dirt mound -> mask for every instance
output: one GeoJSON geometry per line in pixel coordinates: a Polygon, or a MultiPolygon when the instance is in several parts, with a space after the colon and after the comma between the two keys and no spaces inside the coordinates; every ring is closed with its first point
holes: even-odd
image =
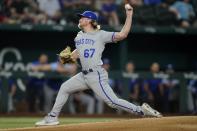
{"type": "Polygon", "coordinates": [[[173,117],[153,118],[147,118],[137,119],[121,120],[117,120],[109,122],[86,123],[77,124],[63,125],[47,127],[41,127],[27,128],[13,129],[13,131],[64,131],[62,130],[71,131],[132,131],[149,131],[147,130],[154,131],[197,131],[197,116],[178,116],[177,117],[173,117]]]}

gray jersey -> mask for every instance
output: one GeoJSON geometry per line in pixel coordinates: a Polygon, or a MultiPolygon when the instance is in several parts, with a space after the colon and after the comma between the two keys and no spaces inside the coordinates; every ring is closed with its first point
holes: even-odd
{"type": "Polygon", "coordinates": [[[62,84],[56,99],[56,101],[50,114],[54,116],[58,116],[63,106],[66,102],[68,98],[69,94],[74,93],[72,92],[80,91],[88,89],[92,89],[94,93],[98,96],[110,106],[110,107],[124,110],[131,113],[141,114],[142,115],[143,114],[141,106],[137,106],[133,104],[121,99],[116,96],[108,83],[108,75],[104,68],[101,67],[102,63],[101,56],[102,58],[102,53],[105,47],[105,44],[108,43],[113,42],[114,38],[114,32],[108,32],[101,30],[97,31],[88,33],[85,33],[81,31],[79,32],[75,39],[76,48],[79,53],[80,60],[82,65],[82,70],[93,69],[93,71],[86,74],[82,72],[79,73],[68,80],[62,84]]]}
{"type": "Polygon", "coordinates": [[[77,35],[75,39],[75,45],[79,54],[81,64],[83,69],[88,69],[96,67],[102,65],[103,63],[101,59],[103,50],[104,50],[106,42],[107,43],[113,42],[115,32],[109,32],[102,30],[101,30],[93,32],[85,33],[82,31],[80,31],[77,35]]]}

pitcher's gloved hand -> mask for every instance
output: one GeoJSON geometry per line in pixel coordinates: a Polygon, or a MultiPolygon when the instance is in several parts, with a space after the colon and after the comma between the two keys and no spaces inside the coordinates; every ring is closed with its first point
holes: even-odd
{"type": "Polygon", "coordinates": [[[72,51],[71,53],[71,49],[68,45],[64,50],[59,53],[61,54],[58,54],[60,63],[65,64],[69,63],[72,64],[76,63],[76,60],[73,59],[71,55],[72,51]]]}

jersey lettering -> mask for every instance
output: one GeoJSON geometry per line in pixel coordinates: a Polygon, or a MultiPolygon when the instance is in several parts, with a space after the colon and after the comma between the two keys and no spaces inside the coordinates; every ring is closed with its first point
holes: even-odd
{"type": "Polygon", "coordinates": [[[80,39],[76,41],[76,45],[86,44],[90,45],[94,45],[95,41],[91,39],[80,39]]]}
{"type": "Polygon", "coordinates": [[[95,52],[95,49],[91,48],[92,49],[85,49],[84,52],[84,57],[87,58],[92,58],[95,52]]]}

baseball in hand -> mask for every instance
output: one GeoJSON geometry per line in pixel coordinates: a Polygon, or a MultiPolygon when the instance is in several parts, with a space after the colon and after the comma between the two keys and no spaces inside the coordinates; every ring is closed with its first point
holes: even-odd
{"type": "Polygon", "coordinates": [[[125,4],[125,9],[128,10],[132,10],[132,8],[130,4],[125,4]]]}

